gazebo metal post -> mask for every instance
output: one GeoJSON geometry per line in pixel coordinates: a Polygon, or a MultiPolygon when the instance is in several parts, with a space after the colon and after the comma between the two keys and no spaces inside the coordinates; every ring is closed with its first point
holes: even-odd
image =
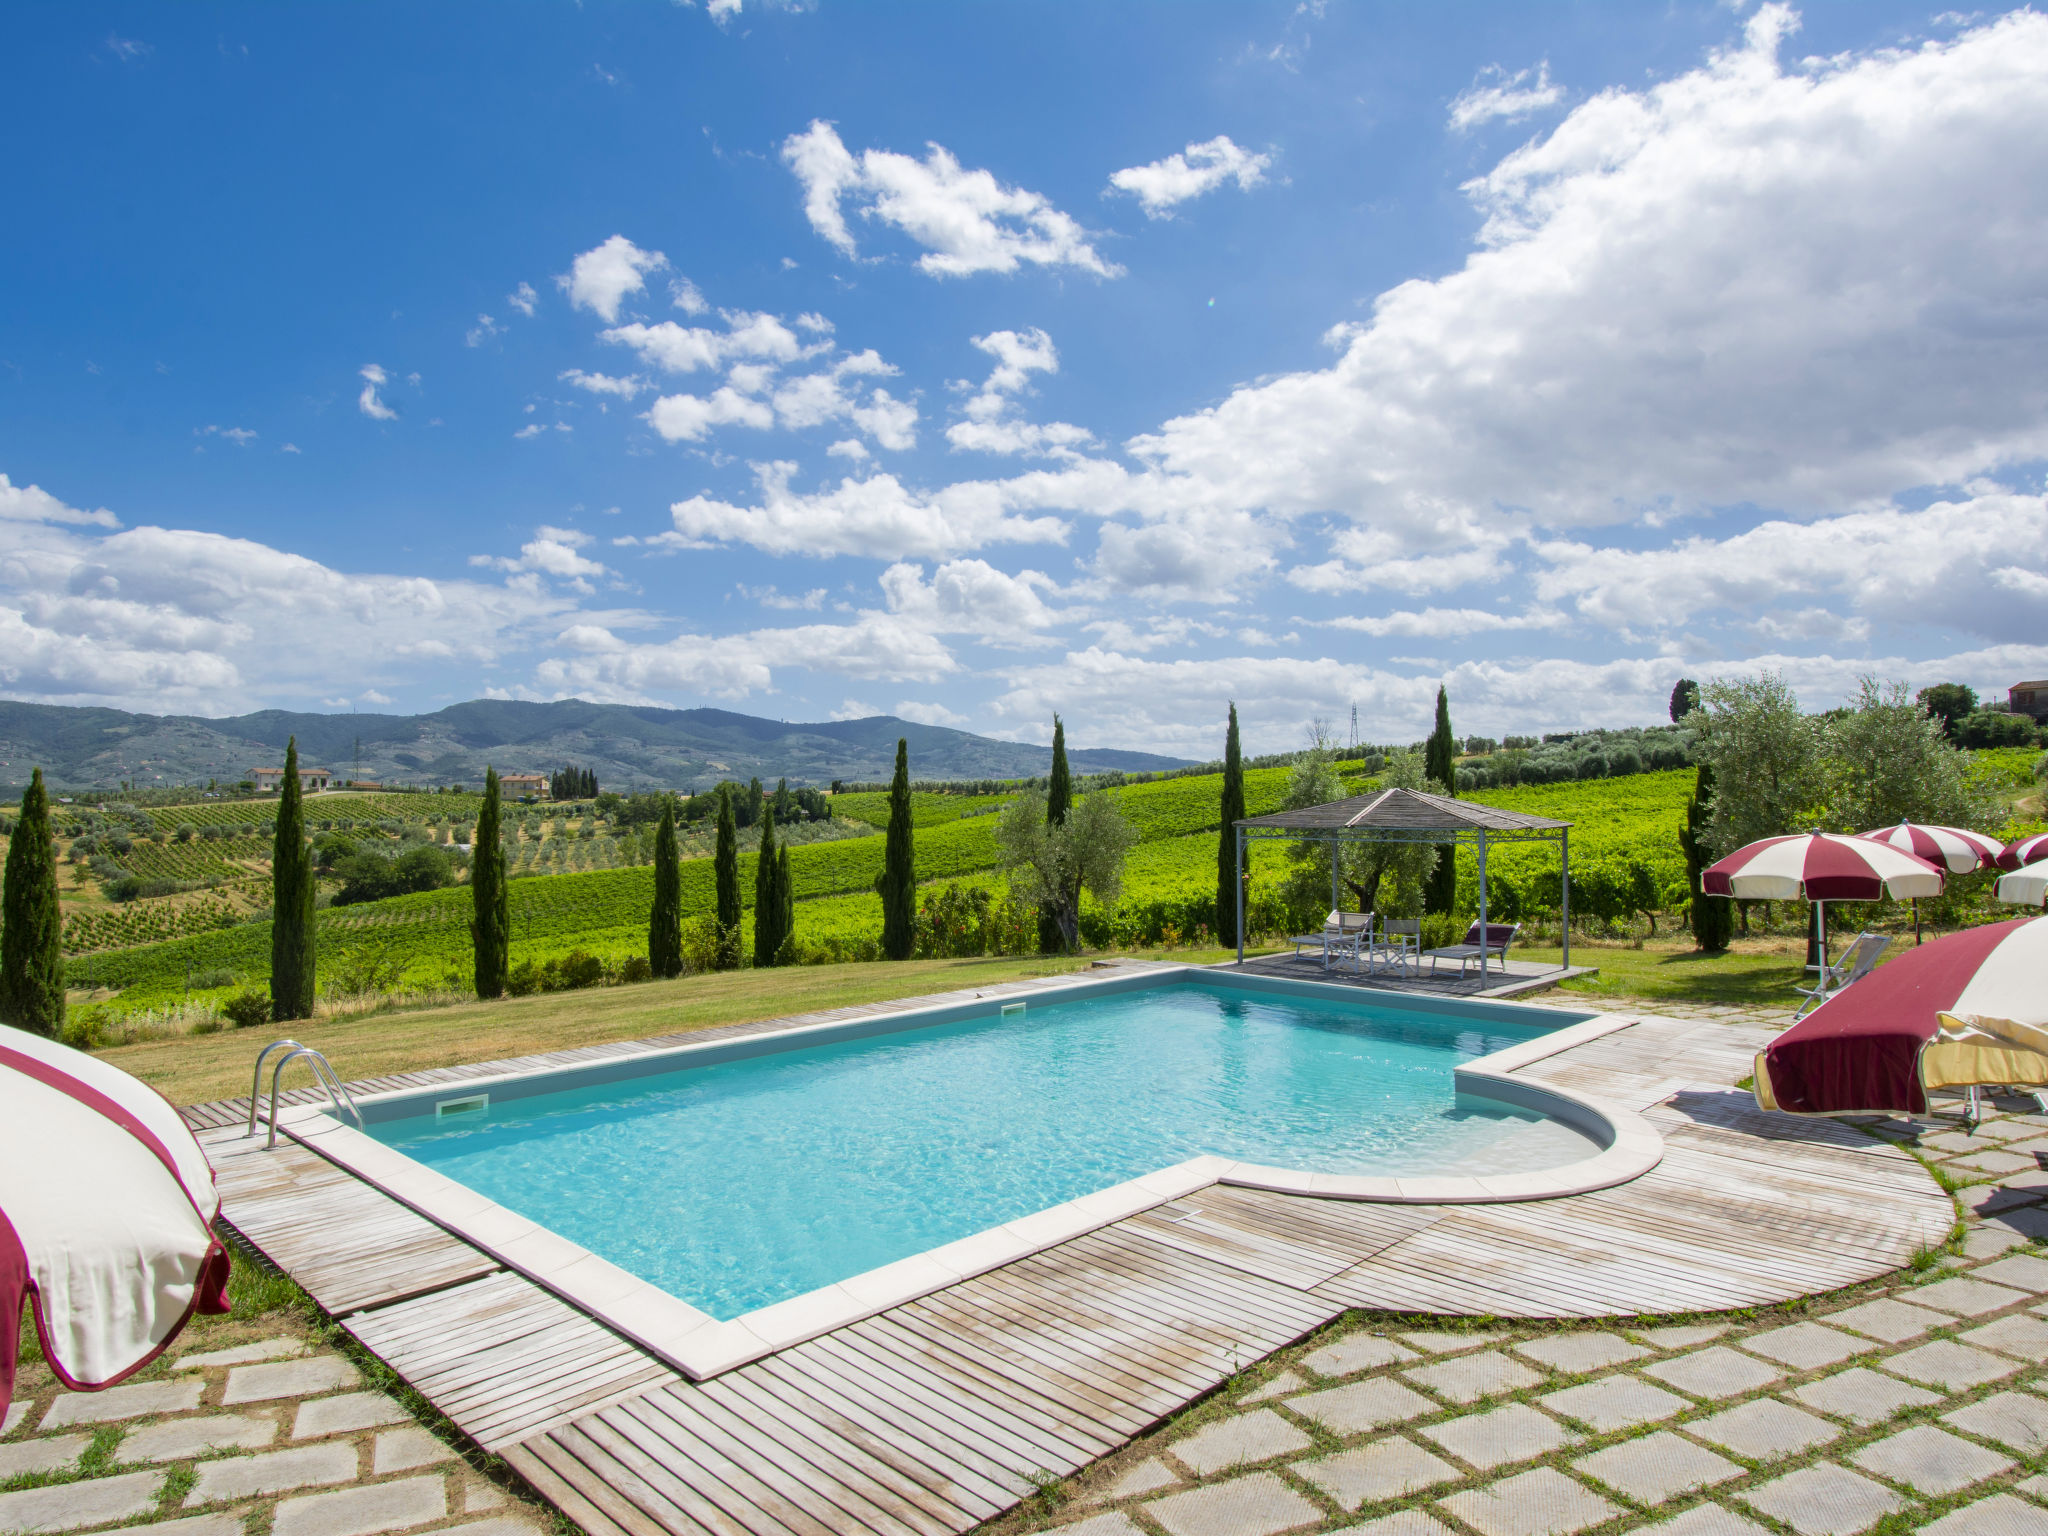
{"type": "MultiPolygon", "coordinates": [[[[1478,831],[1477,846],[1478,920],[1480,929],[1481,965],[1481,991],[1485,990],[1487,978],[1487,948],[1488,938],[1487,917],[1486,834],[1483,828],[1478,831]]],[[[1455,842],[1451,846],[1451,853],[1455,856],[1455,842]]]]}
{"type": "Polygon", "coordinates": [[[1561,832],[1560,840],[1562,868],[1561,875],[1561,968],[1570,968],[1569,831],[1568,827],[1561,832]]]}
{"type": "Polygon", "coordinates": [[[1237,963],[1240,968],[1244,961],[1245,939],[1247,834],[1243,826],[1236,828],[1237,838],[1236,861],[1237,963]]]}

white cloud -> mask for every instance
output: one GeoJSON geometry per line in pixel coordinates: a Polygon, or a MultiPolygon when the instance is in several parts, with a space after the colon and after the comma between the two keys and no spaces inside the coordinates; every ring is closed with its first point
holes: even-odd
{"type": "Polygon", "coordinates": [[[660,536],[673,547],[700,547],[720,543],[747,543],[770,554],[857,555],[884,558],[942,558],[997,542],[1065,542],[1068,527],[1061,519],[1012,516],[1016,488],[984,483],[955,484],[927,497],[909,490],[888,472],[842,480],[837,487],[807,495],[789,489],[798,466],[790,461],[754,465],[761,501],[747,508],[701,496],[672,504],[673,534],[660,536]]]}
{"type": "Polygon", "coordinates": [[[283,443],[278,451],[297,455],[303,452],[295,443],[283,443]]]}
{"type": "Polygon", "coordinates": [[[740,595],[767,608],[786,611],[818,611],[822,609],[827,594],[824,588],[812,589],[802,594],[784,594],[775,585],[754,588],[740,583],[735,589],[740,595]]]}
{"type": "Polygon", "coordinates": [[[721,387],[707,397],[684,394],[660,397],[646,414],[646,419],[666,441],[700,441],[712,427],[735,424],[766,430],[774,425],[774,413],[768,405],[745,396],[730,387],[721,387]]]}
{"type": "Polygon", "coordinates": [[[1170,217],[1175,206],[1202,195],[1233,179],[1242,191],[1260,185],[1271,162],[1271,155],[1253,153],[1240,148],[1228,136],[1220,135],[1208,142],[1187,144],[1186,149],[1149,164],[1117,170],[1109,178],[1111,189],[1136,196],[1150,219],[1170,217]]]}
{"type": "Polygon", "coordinates": [[[480,313],[477,317],[477,324],[465,333],[465,346],[476,348],[503,333],[504,328],[496,323],[490,314],[480,313]]]}
{"type": "Polygon", "coordinates": [[[723,332],[666,321],[653,325],[637,323],[614,327],[601,333],[601,340],[631,347],[648,366],[679,373],[720,368],[735,360],[751,358],[786,363],[799,359],[806,352],[803,343],[774,315],[737,311],[722,314],[728,328],[723,332]]]}
{"type": "Polygon", "coordinates": [[[522,281],[506,299],[507,305],[530,318],[536,313],[538,294],[530,283],[522,281]]]}
{"type": "Polygon", "coordinates": [[[958,664],[942,644],[928,633],[886,615],[869,613],[845,625],[820,624],[761,630],[723,637],[683,634],[661,643],[634,643],[597,624],[573,624],[558,637],[556,652],[540,662],[535,674],[543,686],[584,698],[647,701],[662,693],[689,692],[729,697],[772,691],[776,668],[798,668],[883,682],[933,682],[957,670],[958,664]]]}
{"type": "Polygon", "coordinates": [[[376,364],[369,364],[359,370],[359,376],[366,381],[358,399],[359,408],[363,414],[373,419],[383,421],[396,420],[397,412],[385,404],[378,393],[379,389],[388,382],[388,376],[383,368],[376,364]]]}
{"type": "Polygon", "coordinates": [[[218,437],[231,442],[240,447],[245,447],[250,443],[258,439],[259,434],[253,430],[239,427],[224,428],[211,424],[205,427],[194,429],[194,435],[201,437],[218,437]]]}
{"type": "Polygon", "coordinates": [[[898,562],[885,570],[879,580],[889,612],[934,633],[971,634],[994,644],[1010,646],[1040,644],[1039,633],[1071,617],[1047,606],[1040,593],[1057,593],[1056,583],[1042,573],[1028,569],[1012,577],[977,558],[948,561],[937,566],[926,583],[921,566],[898,562]]]}
{"type": "Polygon", "coordinates": [[[557,284],[568,294],[572,307],[589,310],[608,324],[616,322],[625,297],[645,290],[645,274],[666,268],[668,259],[660,252],[640,249],[623,235],[614,235],[598,246],[574,258],[570,272],[556,278],[557,284]]]}
{"type": "Polygon", "coordinates": [[[1463,132],[1490,120],[1515,121],[1558,104],[1564,97],[1563,89],[1550,80],[1547,59],[1532,70],[1526,69],[1510,75],[1497,64],[1482,69],[1472,85],[1451,103],[1450,124],[1455,131],[1463,132]]]}
{"type": "Polygon", "coordinates": [[[588,373],[579,369],[569,369],[559,374],[558,379],[593,394],[614,396],[629,401],[647,387],[647,381],[636,376],[618,377],[597,373],[588,373]]]}
{"type": "Polygon", "coordinates": [[[1775,54],[1790,13],[1768,5],[1749,22],[1745,45],[1642,92],[1610,90],[1580,105],[1552,132],[1515,151],[1469,188],[1486,221],[1480,248],[1451,276],[1407,282],[1380,296],[1369,323],[1335,329],[1336,364],[1239,389],[1217,407],[1174,420],[1129,446],[1157,468],[1157,495],[1279,514],[1333,513],[1416,555],[1433,554],[1447,513],[1504,530],[1592,525],[1750,502],[1806,516],[1844,511],[1909,486],[1957,484],[1982,471],[2048,456],[2048,350],[2039,345],[2048,271],[2032,254],[2048,246],[2048,16],[2025,11],[1944,42],[1781,69],[1775,54]]]}
{"type": "Polygon", "coordinates": [[[708,302],[694,283],[688,277],[678,276],[670,281],[670,292],[673,307],[693,316],[705,313],[709,307],[708,302]]]}
{"type": "Polygon", "coordinates": [[[892,375],[897,371],[871,349],[844,357],[829,370],[790,379],[775,390],[772,401],[778,418],[784,428],[802,429],[846,419],[890,451],[906,451],[915,445],[916,406],[894,398],[886,388],[872,387],[863,399],[859,391],[846,388],[847,379],[878,374],[892,375]]]}
{"type": "Polygon", "coordinates": [[[1022,332],[1003,330],[970,339],[973,345],[997,361],[987,378],[963,408],[966,419],[949,427],[946,435],[954,450],[979,451],[1002,455],[1027,454],[1074,458],[1078,449],[1096,441],[1086,429],[1064,422],[1032,423],[1015,416],[1013,396],[1028,388],[1029,375],[1035,372],[1057,373],[1058,355],[1050,336],[1041,328],[1032,328],[1022,332]]]}
{"type": "Polygon", "coordinates": [[[864,461],[871,457],[870,451],[857,439],[838,440],[828,446],[826,451],[829,456],[845,458],[857,462],[864,461]]]}
{"type": "Polygon", "coordinates": [[[470,565],[492,568],[515,574],[528,573],[548,576],[569,582],[574,590],[589,593],[591,579],[611,574],[606,566],[578,552],[592,542],[590,534],[544,525],[536,529],[535,538],[522,545],[518,557],[497,557],[479,554],[470,556],[470,565]]]}
{"type": "Polygon", "coordinates": [[[1513,630],[1559,628],[1566,620],[1556,611],[1534,610],[1520,614],[1505,614],[1473,608],[1448,609],[1432,607],[1417,611],[1397,611],[1375,616],[1348,615],[1320,622],[1326,626],[1359,632],[1376,637],[1439,638],[1513,630]]]}
{"type": "Polygon", "coordinates": [[[1003,185],[989,170],[965,170],[950,152],[933,143],[922,161],[894,152],[871,149],[857,156],[848,151],[831,124],[821,120],[783,142],[783,158],[803,185],[805,212],[816,232],[849,257],[857,250],[841,204],[850,200],[864,217],[897,228],[926,249],[919,268],[933,276],[963,276],[986,272],[1012,273],[1022,264],[1075,267],[1109,278],[1123,271],[1096,252],[1082,226],[1039,194],[1003,185]]]}
{"type": "Polygon", "coordinates": [[[26,522],[90,525],[116,529],[121,525],[115,515],[106,509],[87,511],[71,507],[36,485],[16,486],[5,473],[0,473],[0,522],[26,522]]]}
{"type": "Polygon", "coordinates": [[[524,440],[539,436],[547,429],[537,422],[532,422],[521,427],[512,434],[515,440],[524,440]]]}
{"type": "Polygon", "coordinates": [[[965,729],[971,726],[971,719],[939,704],[909,700],[904,700],[897,703],[892,713],[902,719],[926,725],[965,729]]]}

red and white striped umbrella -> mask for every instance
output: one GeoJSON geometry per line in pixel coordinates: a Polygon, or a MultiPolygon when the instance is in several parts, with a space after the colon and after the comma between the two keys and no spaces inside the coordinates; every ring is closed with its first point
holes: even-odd
{"type": "Polygon", "coordinates": [[[31,1299],[44,1353],[60,1381],[71,1390],[99,1390],[130,1375],[160,1354],[196,1312],[225,1313],[229,1258],[211,1228],[220,1204],[206,1157],[174,1109],[156,1092],[102,1060],[23,1031],[0,1026],[0,1404],[11,1399],[23,1303],[31,1299]]]}
{"type": "Polygon", "coordinates": [[[1995,861],[2000,868],[2013,872],[2035,863],[2048,860],[2048,833],[2041,833],[2017,840],[2005,847],[1997,856],[1995,861]]]}
{"type": "Polygon", "coordinates": [[[2000,876],[1996,887],[1996,898],[2003,903],[2039,906],[2048,905],[2048,862],[2043,862],[2000,876]]]}
{"type": "Polygon", "coordinates": [[[1898,900],[1939,895],[1946,884],[1945,870],[1916,855],[1864,837],[1811,833],[1763,839],[1737,850],[1703,871],[1702,886],[1706,894],[1756,900],[1876,901],[1888,895],[1898,900]]]}
{"type": "Polygon", "coordinates": [[[1881,843],[1943,867],[1951,874],[1968,874],[1994,865],[2004,845],[1996,838],[1967,829],[1940,825],[1925,825],[1902,821],[1895,826],[1860,833],[1862,838],[1881,843]]]}

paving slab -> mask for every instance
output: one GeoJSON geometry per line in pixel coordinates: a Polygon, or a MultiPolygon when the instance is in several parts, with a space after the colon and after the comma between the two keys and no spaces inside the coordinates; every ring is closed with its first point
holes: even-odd
{"type": "Polygon", "coordinates": [[[375,1536],[379,1533],[410,1528],[444,1518],[447,1511],[445,1480],[439,1473],[319,1494],[301,1495],[279,1501],[274,1514],[271,1536],[375,1536]]]}
{"type": "Polygon", "coordinates": [[[1400,1510],[1346,1529],[1346,1536],[1454,1536],[1452,1529],[1423,1510],[1400,1510]]]}
{"type": "Polygon", "coordinates": [[[1302,1357],[1300,1364],[1320,1376],[1339,1376],[1419,1358],[1417,1352],[1389,1338],[1369,1332],[1355,1332],[1317,1349],[1302,1357]]]}
{"type": "MultiPolygon", "coordinates": [[[[442,1528],[433,1536],[541,1536],[532,1523],[515,1517],[506,1516],[497,1518],[470,1522],[442,1528]]],[[[1137,1529],[1133,1523],[1130,1528],[1137,1529]]]]}
{"type": "Polygon", "coordinates": [[[147,1415],[188,1411],[198,1406],[206,1384],[202,1378],[187,1379],[116,1386],[96,1393],[60,1393],[37,1425],[40,1431],[82,1423],[105,1423],[147,1415]]]}
{"type": "Polygon", "coordinates": [[[454,1451],[424,1427],[414,1424],[380,1432],[374,1439],[372,1473],[379,1476],[415,1469],[459,1459],[454,1451]]]}
{"type": "Polygon", "coordinates": [[[2048,1210],[2036,1204],[1996,1212],[1988,1211],[1982,1213],[1987,1217],[1986,1224],[2015,1232],[2033,1241],[2048,1241],[2048,1210]]]}
{"type": "Polygon", "coordinates": [[[1061,1536],[1145,1536],[1140,1527],[1121,1511],[1111,1511],[1052,1528],[1061,1536]]]}
{"type": "Polygon", "coordinates": [[[1395,1436],[1325,1458],[1294,1463],[1292,1470],[1348,1511],[1464,1478],[1467,1474],[1401,1436],[1395,1436]]]}
{"type": "Polygon", "coordinates": [[[1921,1528],[1916,1536],[2048,1536],[2048,1512],[2009,1494],[2000,1493],[1954,1511],[1941,1519],[1921,1528]]]}
{"type": "Polygon", "coordinates": [[[1642,1372],[1697,1398],[1715,1400],[1747,1393],[1776,1382],[1784,1377],[1784,1370],[1719,1344],[1696,1352],[1644,1366],[1642,1372]]]}
{"type": "Polygon", "coordinates": [[[1930,1425],[1921,1423],[1860,1449],[1850,1459],[1861,1469],[1905,1485],[1928,1497],[1946,1496],[2015,1466],[2012,1459],[1930,1425]]]}
{"type": "Polygon", "coordinates": [[[2039,1363],[2048,1360],[2048,1323],[2036,1315],[2012,1314],[1955,1335],[1961,1342],[2039,1363]]]}
{"type": "Polygon", "coordinates": [[[1841,1427],[1822,1417],[1773,1398],[1758,1398],[1686,1425],[1686,1432],[1750,1461],[1763,1462],[1802,1452],[1840,1437],[1841,1427]]]}
{"type": "Polygon", "coordinates": [[[1735,1496],[1762,1513],[1785,1523],[1801,1536],[1855,1536],[1888,1514],[1905,1507],[1903,1497],[1874,1481],[1828,1462],[1795,1471],[1735,1496]]]}
{"type": "Polygon", "coordinates": [[[1292,1370],[1285,1370],[1258,1387],[1246,1393],[1237,1400],[1241,1404],[1252,1404],[1283,1397],[1301,1390],[1307,1383],[1304,1377],[1292,1370]]]}
{"type": "Polygon", "coordinates": [[[148,1527],[148,1536],[241,1536],[245,1528],[245,1517],[238,1513],[215,1512],[207,1514],[151,1523],[148,1527]]]}
{"type": "Polygon", "coordinates": [[[1618,1375],[1550,1393],[1536,1399],[1543,1407],[1604,1433],[1670,1418],[1692,1406],[1688,1400],[1633,1376],[1618,1375]]]}
{"type": "Polygon", "coordinates": [[[207,1352],[182,1355],[173,1362],[173,1370],[223,1367],[305,1355],[309,1352],[307,1345],[296,1339],[279,1337],[207,1352]]]}
{"type": "Polygon", "coordinates": [[[1979,1316],[2028,1302],[2033,1299],[2027,1292],[1970,1278],[1953,1277],[1915,1288],[1907,1294],[1913,1304],[1965,1316],[1979,1316]]]}
{"type": "Polygon", "coordinates": [[[1515,1353],[1557,1371],[1573,1374],[1586,1374],[1647,1356],[1652,1352],[1644,1346],[1631,1343],[1617,1334],[1601,1330],[1541,1336],[1512,1346],[1515,1353]]]}
{"type": "Polygon", "coordinates": [[[1824,1368],[1876,1347],[1873,1343],[1846,1332],[1811,1322],[1802,1322],[1760,1333],[1740,1341],[1740,1348],[1802,1372],[1824,1368]]]}
{"type": "Polygon", "coordinates": [[[2048,1259],[2026,1254],[2014,1254],[1980,1266],[1971,1272],[1972,1278],[1986,1280],[2024,1290],[2037,1295],[2048,1294],[2048,1259]]]}
{"type": "Polygon", "coordinates": [[[192,1490],[184,1502],[188,1509],[225,1500],[353,1481],[359,1474],[359,1458],[353,1442],[331,1442],[200,1463],[192,1490]]]}
{"type": "Polygon", "coordinates": [[[1097,1502],[1137,1497],[1181,1484],[1182,1478],[1156,1456],[1146,1458],[1125,1471],[1096,1497],[1097,1502]]]}
{"type": "Polygon", "coordinates": [[[1967,1233],[1964,1242],[1964,1255],[1972,1259],[1984,1259],[2006,1252],[2012,1247],[2024,1245],[2028,1240],[2025,1236],[2008,1228],[1991,1224],[1973,1226],[1967,1233]]]}
{"type": "Polygon", "coordinates": [[[1937,1340],[1879,1362],[1883,1369],[1920,1383],[1952,1392],[1961,1391],[2009,1376],[2020,1368],[2015,1362],[1981,1350],[1947,1340],[1937,1340]]]}
{"type": "Polygon", "coordinates": [[[1307,1450],[1314,1444],[1309,1436],[1270,1409],[1260,1409],[1207,1425],[1195,1433],[1164,1448],[1171,1455],[1199,1476],[1307,1450]]]}
{"type": "Polygon", "coordinates": [[[464,1511],[470,1513],[500,1508],[509,1502],[505,1494],[493,1484],[479,1479],[468,1481],[462,1499],[464,1511]]]}
{"type": "Polygon", "coordinates": [[[0,1494],[0,1530],[30,1536],[130,1520],[153,1510],[166,1475],[164,1471],[143,1471],[112,1477],[86,1480],[0,1494]]]}
{"type": "Polygon", "coordinates": [[[278,1424],[272,1418],[230,1414],[221,1414],[171,1420],[133,1430],[122,1440],[118,1458],[125,1462],[147,1462],[188,1459],[227,1449],[256,1450],[269,1445],[277,1436],[278,1424]]]}
{"type": "Polygon", "coordinates": [[[361,1386],[361,1375],[352,1364],[338,1356],[324,1355],[309,1358],[239,1366],[230,1370],[222,1400],[225,1406],[316,1394],[361,1386]]]}
{"type": "Polygon", "coordinates": [[[1885,1422],[1904,1410],[1940,1402],[1942,1395],[1863,1367],[1857,1367],[1789,1390],[1788,1395],[1804,1405],[1866,1427],[1885,1422]]]}
{"type": "Polygon", "coordinates": [[[1374,1379],[1286,1399],[1286,1406],[1341,1436],[1363,1432],[1440,1411],[1438,1404],[1398,1382],[1387,1379],[1374,1379]]]}
{"type": "Polygon", "coordinates": [[[1660,1350],[1674,1350],[1687,1349],[1720,1338],[1731,1330],[1732,1324],[1696,1324],[1692,1325],[1675,1325],[1643,1330],[1632,1330],[1633,1336],[1643,1340],[1660,1350]]]}
{"type": "Polygon", "coordinates": [[[1671,1432],[1661,1431],[1623,1442],[1572,1462],[1573,1470],[1619,1492],[1641,1504],[1654,1506],[1682,1494],[1742,1476],[1742,1467],[1671,1432]]]}
{"type": "Polygon", "coordinates": [[[1642,1528],[1645,1536],[1771,1536],[1769,1530],[1756,1522],[1716,1504],[1700,1504],[1669,1520],[1642,1528]]]}
{"type": "Polygon", "coordinates": [[[2025,1456],[2033,1457],[2048,1449],[2048,1404],[2029,1394],[2005,1391],[1942,1415],[1942,1421],[1977,1437],[1993,1441],[2025,1456]]]}
{"type": "Polygon", "coordinates": [[[1495,1349],[1400,1371],[1400,1376],[1412,1384],[1426,1388],[1457,1404],[1470,1404],[1486,1398],[1501,1396],[1543,1383],[1543,1376],[1495,1349]]]}
{"type": "Polygon", "coordinates": [[[1456,1418],[1419,1430],[1423,1436],[1479,1471],[1535,1458],[1574,1444],[1581,1438],[1545,1414],[1524,1404],[1512,1404],[1456,1418]]]}
{"type": "Polygon", "coordinates": [[[1956,1192],[1956,1199],[1981,1218],[2002,1218],[2011,1213],[2036,1209],[2041,1192],[2037,1190],[2008,1188],[1993,1184],[1983,1184],[1964,1188],[1956,1192]]]}
{"type": "MultiPolygon", "coordinates": [[[[1268,1471],[1159,1498],[1140,1507],[1172,1536],[1266,1536],[1322,1521],[1322,1510],[1268,1471]]],[[[287,1531],[279,1536],[298,1536],[287,1531]]]]}
{"type": "Polygon", "coordinates": [[[1430,1354],[1448,1354],[1496,1344],[1511,1337],[1509,1333],[1501,1331],[1424,1330],[1404,1332],[1398,1335],[1401,1340],[1414,1348],[1430,1354]]]}
{"type": "Polygon", "coordinates": [[[25,1420],[34,1405],[32,1400],[22,1400],[7,1404],[3,1412],[0,1412],[0,1435],[11,1433],[25,1420]]]}
{"type": "Polygon", "coordinates": [[[0,1446],[0,1482],[30,1473],[50,1473],[70,1468],[91,1443],[91,1437],[85,1433],[28,1440],[0,1446]]]}
{"type": "Polygon", "coordinates": [[[1950,1326],[1954,1319],[1942,1313],[1889,1298],[1883,1298],[1827,1315],[1827,1323],[1852,1330],[1887,1343],[1898,1344],[1923,1335],[1933,1328],[1950,1326]]]}
{"type": "Polygon", "coordinates": [[[1442,1508],[1486,1536],[1564,1536],[1607,1521],[1624,1512],[1622,1508],[1551,1468],[1536,1468],[1485,1487],[1457,1494],[1440,1501],[1442,1508]]]}
{"type": "Polygon", "coordinates": [[[2033,1156],[1999,1149],[1986,1148],[1954,1160],[1949,1166],[1999,1176],[2039,1169],[2040,1165],[2033,1156]]]}
{"type": "Polygon", "coordinates": [[[300,1404],[293,1423],[292,1438],[303,1439],[333,1434],[357,1432],[364,1429],[408,1422],[411,1416],[394,1400],[378,1392],[364,1391],[317,1399],[300,1404]]]}

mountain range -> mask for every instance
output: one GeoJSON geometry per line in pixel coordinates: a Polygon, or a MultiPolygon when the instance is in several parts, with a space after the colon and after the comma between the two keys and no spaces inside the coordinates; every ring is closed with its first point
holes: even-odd
{"type": "MultiPolygon", "coordinates": [[[[303,766],[326,768],[335,778],[422,785],[480,782],[488,765],[506,771],[548,773],[570,763],[595,771],[601,786],[610,789],[701,788],[727,778],[790,779],[794,784],[885,780],[892,772],[897,738],[907,739],[913,779],[940,780],[1029,777],[1048,772],[1051,750],[885,716],[796,724],[706,708],[684,710],[572,701],[471,700],[425,715],[324,714],[269,711],[218,719],[0,700],[0,785],[22,785],[38,765],[53,787],[169,786],[241,779],[255,767],[281,765],[287,740],[296,736],[303,766]]],[[[1076,773],[1155,770],[1184,766],[1186,760],[1130,751],[1070,750],[1070,763],[1076,773]]]]}

